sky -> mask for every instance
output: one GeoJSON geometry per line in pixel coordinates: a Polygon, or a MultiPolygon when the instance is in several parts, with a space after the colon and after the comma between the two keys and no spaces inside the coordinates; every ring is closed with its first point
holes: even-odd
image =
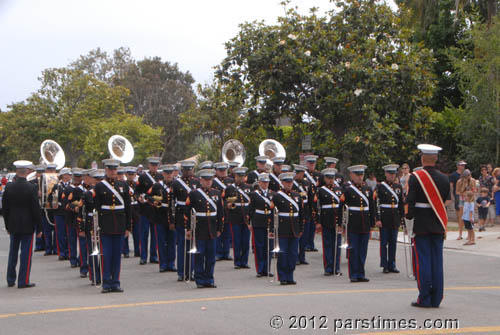
{"type": "MultiPolygon", "coordinates": [[[[213,69],[225,56],[224,43],[239,33],[238,24],[248,21],[263,20],[270,24],[275,23],[277,17],[285,14],[279,0],[114,0],[0,0],[0,109],[5,111],[8,104],[24,100],[39,88],[38,78],[44,69],[65,66],[80,56],[98,47],[109,53],[120,47],[129,47],[135,59],[158,56],[163,60],[178,64],[181,70],[190,72],[198,83],[208,83],[212,78],[213,69]]],[[[320,7],[320,13],[335,7],[329,0],[293,0],[291,4],[299,6],[300,13],[307,13],[310,7],[320,7]]]]}

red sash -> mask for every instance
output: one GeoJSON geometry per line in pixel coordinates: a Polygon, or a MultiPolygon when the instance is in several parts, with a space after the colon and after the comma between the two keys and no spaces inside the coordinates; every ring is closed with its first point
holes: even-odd
{"type": "Polygon", "coordinates": [[[414,171],[413,174],[417,179],[425,194],[427,199],[430,204],[436,215],[440,221],[446,233],[448,220],[447,213],[444,202],[434,181],[430,175],[426,170],[422,169],[423,170],[414,171]]]}

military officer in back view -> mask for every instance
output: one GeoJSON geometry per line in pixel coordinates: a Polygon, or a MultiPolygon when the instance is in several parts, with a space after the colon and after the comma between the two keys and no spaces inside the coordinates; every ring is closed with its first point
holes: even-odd
{"type": "Polygon", "coordinates": [[[35,227],[39,232],[37,237],[41,237],[41,214],[36,187],[26,180],[28,173],[27,167],[33,164],[28,161],[17,161],[13,163],[16,168],[16,176],[15,180],[7,185],[4,192],[2,200],[2,204],[5,226],[10,238],[10,243],[7,274],[7,282],[9,287],[14,287],[16,279],[16,269],[18,258],[19,248],[21,248],[21,256],[18,280],[18,288],[27,288],[36,286],[30,282],[30,275],[35,227]]]}

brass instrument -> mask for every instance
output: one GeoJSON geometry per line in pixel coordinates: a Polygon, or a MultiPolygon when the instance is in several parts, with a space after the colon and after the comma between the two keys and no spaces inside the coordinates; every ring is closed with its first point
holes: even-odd
{"type": "Polygon", "coordinates": [[[273,161],[269,160],[275,157],[282,157],[286,158],[286,152],[282,144],[279,142],[273,139],[266,139],[260,143],[259,146],[259,155],[264,156],[264,155],[269,157],[268,161],[267,159],[267,164],[271,166],[273,165],[273,161]]]}
{"type": "Polygon", "coordinates": [[[222,150],[222,160],[226,163],[233,162],[237,162],[239,167],[243,166],[246,158],[246,153],[245,149],[243,145],[239,140],[231,139],[224,143],[222,150]]]}
{"type": "Polygon", "coordinates": [[[116,159],[123,163],[128,163],[132,161],[134,157],[134,149],[131,143],[124,137],[120,135],[114,135],[109,138],[108,143],[108,149],[112,158],[116,159]]]}
{"type": "Polygon", "coordinates": [[[232,196],[234,197],[227,197],[226,200],[228,204],[228,208],[230,209],[234,209],[236,206],[236,202],[238,198],[237,196],[232,196]]]}
{"type": "MultiPolygon", "coordinates": [[[[97,271],[100,271],[102,265],[101,262],[101,256],[102,256],[100,248],[100,230],[98,222],[98,212],[94,209],[92,214],[93,224],[92,232],[91,234],[92,252],[90,255],[93,259],[93,273],[92,284],[97,287],[102,286],[97,281],[97,271]]],[[[102,283],[102,277],[101,280],[102,283]]]]}
{"type": "MultiPolygon", "coordinates": [[[[281,252],[279,242],[279,221],[278,210],[275,206],[274,210],[273,219],[274,232],[273,247],[273,248],[270,252],[274,254],[274,258],[276,258],[276,274],[278,273],[277,254],[281,252]]],[[[269,282],[272,283],[274,282],[274,278],[269,275],[271,273],[272,265],[272,258],[271,258],[268,263],[268,270],[269,282]]],[[[268,240],[268,250],[270,250],[270,246],[271,242],[269,238],[268,240]]]]}
{"type": "Polygon", "coordinates": [[[56,142],[50,139],[43,141],[40,147],[41,159],[45,164],[56,164],[56,169],[60,169],[64,167],[65,161],[65,155],[63,150],[61,146],[56,142]]]}
{"type": "MultiPolygon", "coordinates": [[[[198,253],[196,245],[196,220],[197,222],[196,215],[196,211],[192,208],[191,215],[191,231],[192,233],[190,241],[191,241],[191,246],[189,250],[187,250],[187,243],[188,245],[187,239],[185,239],[184,248],[184,257],[185,255],[184,264],[184,273],[185,283],[189,283],[191,280],[191,276],[192,258],[194,254],[198,253]]],[[[185,228],[185,237],[188,230],[185,228]]]]}
{"type": "Polygon", "coordinates": [[[163,197],[161,196],[156,195],[152,196],[152,197],[154,201],[153,202],[153,206],[157,208],[161,208],[162,206],[162,201],[163,197]]]}

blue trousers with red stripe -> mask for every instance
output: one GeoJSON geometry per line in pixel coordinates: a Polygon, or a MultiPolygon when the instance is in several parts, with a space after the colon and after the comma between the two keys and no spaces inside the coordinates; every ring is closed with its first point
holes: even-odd
{"type": "Polygon", "coordinates": [[[19,254],[19,249],[21,249],[20,256],[20,263],[18,279],[18,287],[23,287],[30,283],[29,279],[30,275],[32,258],[34,234],[10,234],[10,244],[8,260],[7,279],[7,283],[11,285],[15,284],[16,278],[16,270],[19,254]]]}
{"type": "Polygon", "coordinates": [[[231,238],[231,230],[229,222],[224,224],[224,229],[221,235],[217,238],[216,251],[216,258],[218,259],[225,258],[229,258],[230,254],[231,238]]]}
{"type": "Polygon", "coordinates": [[[56,240],[57,236],[56,237],[54,226],[50,225],[45,215],[46,214],[42,212],[42,226],[44,235],[45,243],[45,254],[56,254],[57,252],[57,244],[56,240]]]}
{"type": "Polygon", "coordinates": [[[78,253],[77,247],[78,231],[76,227],[74,227],[72,223],[68,222],[67,222],[66,226],[67,236],[68,245],[69,259],[71,265],[73,266],[77,266],[79,262],[77,258],[77,251],[78,253]]]}
{"type": "Polygon", "coordinates": [[[280,251],[278,254],[277,266],[278,272],[278,281],[293,281],[293,273],[295,269],[298,256],[298,247],[299,239],[294,237],[280,237],[279,240],[280,251]]]}
{"type": "Polygon", "coordinates": [[[246,224],[232,224],[232,237],[233,241],[234,263],[235,266],[248,266],[249,247],[250,239],[250,232],[246,224]]]}
{"type": "Polygon", "coordinates": [[[427,235],[416,235],[414,239],[414,246],[417,271],[417,281],[419,292],[418,303],[424,306],[440,307],[439,306],[443,298],[444,283],[443,274],[443,247],[444,237],[440,234],[431,234],[427,235]]]}
{"type": "Polygon", "coordinates": [[[102,256],[103,287],[104,289],[120,287],[121,253],[123,242],[124,234],[101,234],[102,256]]]}
{"type": "Polygon", "coordinates": [[[156,240],[157,240],[155,232],[154,225],[145,215],[141,215],[140,219],[141,229],[141,260],[147,261],[148,249],[148,238],[150,235],[150,261],[157,261],[158,259],[156,245],[156,240]]]}
{"type": "Polygon", "coordinates": [[[67,234],[66,229],[65,216],[59,215],[55,215],[54,218],[55,221],[56,239],[59,257],[68,257],[68,247],[67,234]]]}
{"type": "Polygon", "coordinates": [[[197,253],[194,256],[195,260],[194,265],[194,275],[196,284],[201,285],[207,285],[214,284],[214,269],[216,261],[215,257],[216,247],[216,238],[212,239],[204,240],[196,240],[197,253]]]}
{"type": "Polygon", "coordinates": [[[393,271],[396,267],[395,261],[396,255],[397,237],[398,233],[398,229],[393,229],[381,227],[380,230],[380,254],[381,260],[380,265],[382,268],[386,268],[393,271]]]}
{"type": "Polygon", "coordinates": [[[349,275],[350,279],[360,279],[365,278],[365,271],[364,267],[367,255],[368,244],[369,240],[369,233],[354,233],[348,232],[348,253],[349,275]]]}
{"type": "Polygon", "coordinates": [[[255,251],[256,272],[261,274],[268,275],[268,265],[272,256],[269,250],[269,242],[271,242],[271,250],[273,247],[274,239],[269,240],[268,235],[267,228],[258,228],[253,227],[253,239],[255,251]]]}
{"type": "Polygon", "coordinates": [[[306,254],[306,249],[310,249],[314,248],[314,242],[312,242],[312,247],[310,246],[311,244],[309,237],[311,233],[312,232],[308,230],[306,234],[306,229],[310,229],[311,225],[315,227],[315,224],[311,221],[306,221],[303,235],[299,238],[299,245],[298,258],[299,262],[305,262],[306,260],[305,256],[306,254]]]}
{"type": "Polygon", "coordinates": [[[89,256],[89,246],[91,250],[91,248],[88,241],[86,236],[79,236],[78,239],[79,239],[80,255],[80,273],[86,275],[89,271],[88,254],[89,256]]]}
{"type": "Polygon", "coordinates": [[[341,246],[342,235],[336,232],[336,227],[334,228],[323,226],[322,229],[323,256],[324,271],[327,273],[334,273],[334,267],[336,273],[340,272],[340,263],[341,251],[340,244],[341,246]],[[335,258],[335,248],[337,248],[336,255],[336,261],[335,258]]]}

